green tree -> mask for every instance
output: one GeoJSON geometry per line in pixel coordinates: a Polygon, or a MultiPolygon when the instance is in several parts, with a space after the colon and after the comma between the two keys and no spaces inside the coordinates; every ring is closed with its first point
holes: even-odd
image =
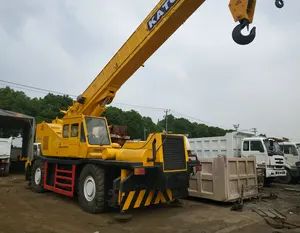
{"type": "MultiPolygon", "coordinates": [[[[204,124],[200,124],[195,122],[191,122],[188,120],[184,118],[177,118],[170,114],[167,119],[168,131],[169,132],[180,134],[188,134],[188,137],[193,138],[201,137],[205,137],[222,136],[226,134],[226,132],[231,132],[231,130],[228,130],[222,129],[218,127],[214,127],[208,126],[204,124]]],[[[159,127],[164,129],[166,124],[165,119],[161,120],[157,123],[159,127]]]]}
{"type": "MultiPolygon", "coordinates": [[[[0,108],[29,115],[35,117],[37,123],[43,121],[50,122],[57,117],[61,118],[63,115],[59,110],[67,110],[69,106],[72,106],[73,100],[68,95],[61,96],[48,93],[44,98],[30,98],[23,92],[14,90],[8,87],[0,89],[0,108]]],[[[157,132],[162,132],[165,128],[165,119],[159,120],[156,125],[150,117],[143,116],[135,110],[125,111],[115,107],[110,106],[101,116],[105,116],[110,125],[128,126],[127,134],[133,139],[144,139],[145,131],[147,137],[150,133],[157,132]]],[[[208,126],[204,124],[199,124],[195,122],[191,122],[187,119],[183,118],[177,118],[172,115],[168,115],[168,131],[174,133],[187,134],[191,137],[199,137],[220,136],[225,135],[226,132],[230,132],[232,130],[227,130],[216,127],[208,126]]],[[[3,130],[0,130],[0,134],[6,134],[3,130]]]]}
{"type": "Polygon", "coordinates": [[[50,122],[57,117],[59,118],[63,117],[63,113],[60,112],[60,110],[67,110],[68,106],[72,106],[73,102],[73,100],[68,96],[64,96],[54,95],[49,93],[48,95],[47,95],[43,98],[39,99],[38,103],[36,106],[38,107],[39,113],[35,116],[36,118],[37,123],[39,123],[43,120],[47,121],[45,122],[50,122]]]}
{"type": "Polygon", "coordinates": [[[0,95],[0,107],[3,109],[11,111],[19,112],[27,115],[31,114],[32,109],[31,102],[30,98],[26,96],[24,92],[19,91],[15,91],[12,89],[8,87],[4,88],[1,88],[0,95]]]}

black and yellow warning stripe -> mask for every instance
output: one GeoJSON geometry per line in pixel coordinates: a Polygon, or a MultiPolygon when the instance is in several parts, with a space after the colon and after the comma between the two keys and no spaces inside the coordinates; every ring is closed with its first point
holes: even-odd
{"type": "Polygon", "coordinates": [[[120,206],[122,211],[128,210],[129,209],[152,205],[155,204],[164,203],[168,202],[172,200],[172,193],[170,189],[164,191],[156,190],[148,190],[144,189],[142,190],[136,190],[127,192],[123,192],[122,195],[120,206]]]}

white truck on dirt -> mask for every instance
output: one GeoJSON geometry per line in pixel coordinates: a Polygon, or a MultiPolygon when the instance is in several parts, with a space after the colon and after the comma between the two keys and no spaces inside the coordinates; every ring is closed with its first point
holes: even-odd
{"type": "Polygon", "coordinates": [[[33,158],[37,156],[40,156],[41,154],[41,143],[33,143],[33,158]]]}
{"type": "Polygon", "coordinates": [[[282,142],[279,142],[280,147],[284,154],[286,166],[287,174],[286,176],[276,178],[276,181],[280,183],[287,184],[294,182],[300,181],[300,171],[297,167],[296,164],[300,159],[300,142],[286,141],[282,142]]]}
{"type": "Polygon", "coordinates": [[[12,144],[12,137],[8,138],[0,138],[0,175],[3,176],[8,176],[9,174],[10,166],[11,160],[10,162],[12,144]]]}
{"type": "Polygon", "coordinates": [[[275,178],[278,177],[286,176],[286,173],[284,155],[280,148],[279,144],[274,140],[266,137],[256,136],[253,134],[241,132],[232,132],[227,134],[224,136],[215,137],[195,138],[189,138],[190,145],[193,152],[197,154],[198,157],[215,157],[219,156],[236,157],[256,157],[256,166],[258,178],[260,179],[259,183],[268,184],[274,181],[275,178]]]}

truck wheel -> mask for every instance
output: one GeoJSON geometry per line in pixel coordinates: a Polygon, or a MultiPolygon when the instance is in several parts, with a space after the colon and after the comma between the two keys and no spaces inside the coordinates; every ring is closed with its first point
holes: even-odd
{"type": "Polygon", "coordinates": [[[264,181],[264,186],[269,186],[273,181],[274,183],[274,178],[273,177],[269,178],[266,178],[265,176],[264,181]]]}
{"type": "Polygon", "coordinates": [[[3,176],[9,176],[10,166],[10,162],[6,164],[3,172],[3,176]]]}
{"type": "Polygon", "coordinates": [[[41,193],[45,191],[44,187],[43,189],[44,171],[44,165],[42,161],[40,160],[35,160],[31,170],[30,182],[32,190],[37,193],[41,193]]]}
{"type": "Polygon", "coordinates": [[[104,185],[105,181],[105,170],[100,167],[96,165],[92,164],[88,164],[83,167],[79,177],[78,192],[78,199],[81,207],[84,211],[92,214],[102,212],[105,210],[105,189],[104,185]]]}
{"type": "Polygon", "coordinates": [[[286,176],[277,177],[276,180],[278,183],[284,184],[288,184],[292,182],[293,178],[290,172],[290,170],[287,170],[286,175],[286,176]]]}

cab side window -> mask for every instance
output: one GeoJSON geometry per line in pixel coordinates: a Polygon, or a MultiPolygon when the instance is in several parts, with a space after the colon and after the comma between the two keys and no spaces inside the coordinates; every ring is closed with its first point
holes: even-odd
{"type": "Polygon", "coordinates": [[[260,141],[251,141],[251,151],[263,151],[263,149],[262,142],[260,141]]]}
{"type": "Polygon", "coordinates": [[[249,151],[249,141],[244,141],[243,144],[243,151],[249,151]]]}
{"type": "Polygon", "coordinates": [[[68,138],[69,136],[69,125],[64,125],[63,128],[63,138],[68,138]]]}
{"type": "Polygon", "coordinates": [[[73,124],[71,126],[71,137],[78,137],[79,131],[79,124],[77,123],[73,124]]]}

